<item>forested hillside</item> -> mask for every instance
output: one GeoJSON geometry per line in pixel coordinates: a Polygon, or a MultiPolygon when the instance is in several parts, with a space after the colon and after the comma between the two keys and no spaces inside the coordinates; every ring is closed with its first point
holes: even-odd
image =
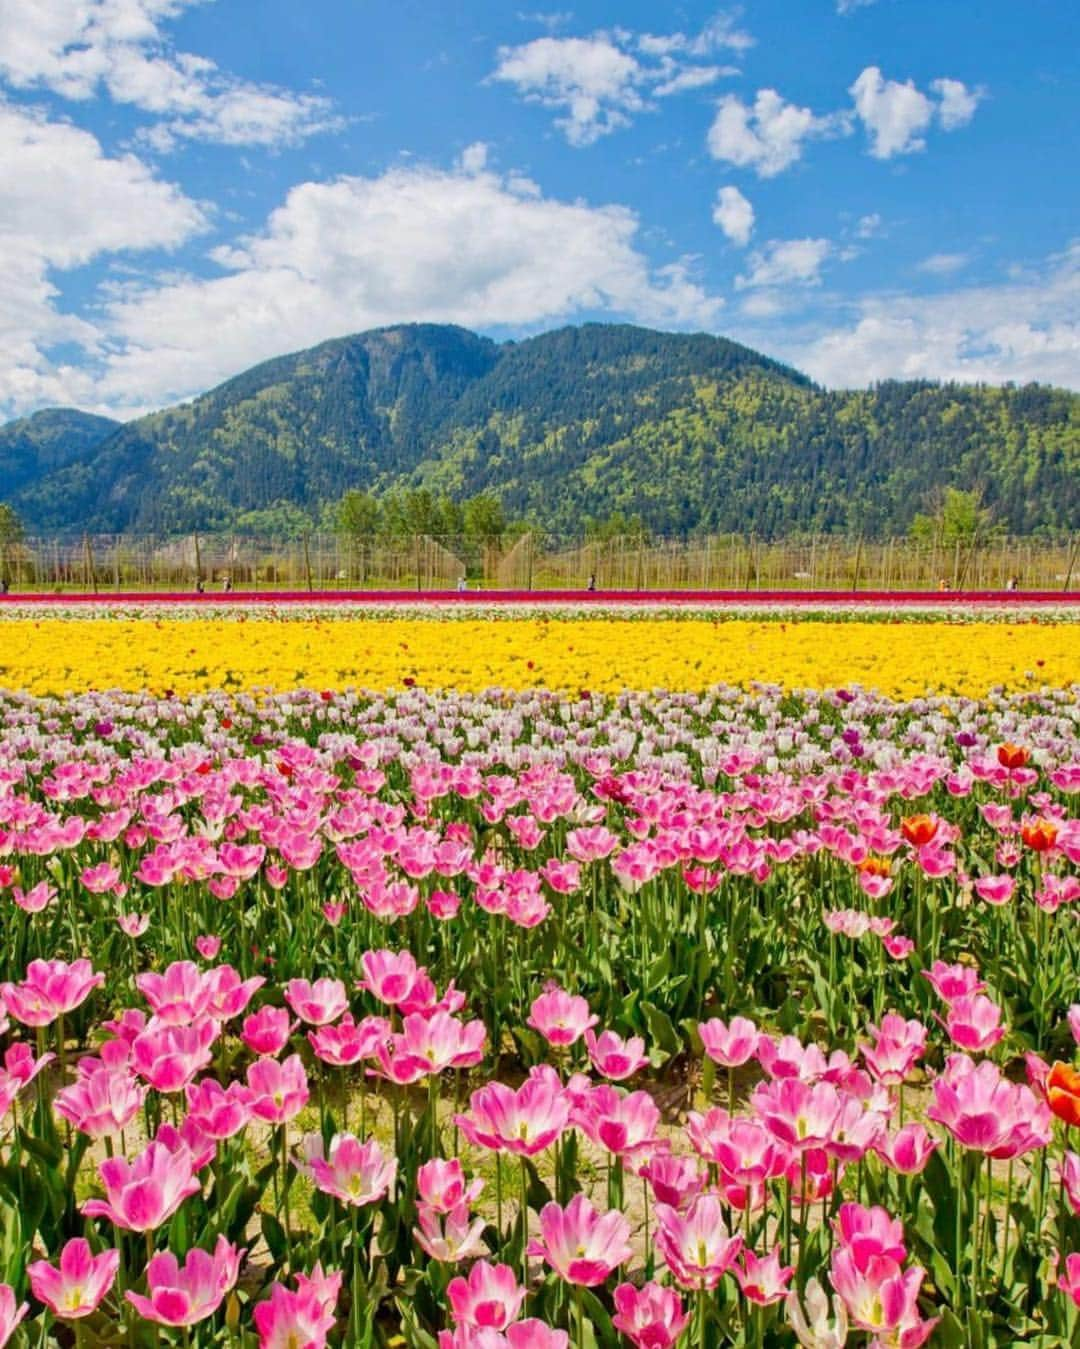
{"type": "Polygon", "coordinates": [[[905,531],[916,514],[947,486],[979,491],[996,524],[1016,534],[1058,530],[1080,523],[1080,395],[1046,387],[1002,388],[892,382],[867,391],[823,391],[794,370],[722,338],[595,323],[501,344],[452,326],[410,325],[362,333],[264,363],[193,401],[117,428],[102,420],[56,409],[0,429],[0,496],[11,501],[31,529],[153,530],[166,532],[316,520],[349,489],[385,494],[395,488],[421,485],[456,498],[494,493],[510,518],[523,517],[559,532],[576,533],[586,518],[638,514],[655,531],[734,530],[767,536],[851,528],[873,535],[905,531]]]}

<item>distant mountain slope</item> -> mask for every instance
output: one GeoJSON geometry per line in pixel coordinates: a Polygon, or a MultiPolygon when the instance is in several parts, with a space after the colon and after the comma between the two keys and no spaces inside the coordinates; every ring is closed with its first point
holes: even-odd
{"type": "Polygon", "coordinates": [[[89,461],[101,443],[120,428],[120,422],[68,408],[45,409],[0,427],[0,499],[10,499],[26,487],[31,489],[43,479],[60,470],[78,471],[78,467],[89,461]]]}
{"type": "Polygon", "coordinates": [[[288,502],[312,512],[354,487],[381,492],[397,485],[422,484],[458,496],[493,490],[511,515],[526,514],[554,530],[577,532],[586,516],[639,512],[654,529],[679,532],[702,528],[771,534],[856,527],[872,534],[904,530],[935,489],[979,487],[1001,524],[1018,533],[1080,524],[1080,396],[1038,385],[1018,389],[891,382],[867,391],[824,392],[796,371],[721,337],[657,332],[628,325],[589,324],[501,345],[451,325],[408,325],[353,335],[261,364],[189,403],[127,424],[102,439],[89,460],[83,448],[21,479],[16,491],[0,486],[33,527],[178,531],[227,527],[245,514],[288,502]]]}

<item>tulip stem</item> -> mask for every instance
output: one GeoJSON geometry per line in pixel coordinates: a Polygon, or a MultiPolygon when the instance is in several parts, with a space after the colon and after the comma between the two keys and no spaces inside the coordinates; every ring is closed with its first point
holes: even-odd
{"type": "Polygon", "coordinates": [[[526,1160],[523,1154],[520,1159],[521,1204],[522,1262],[522,1282],[524,1287],[528,1290],[528,1235],[529,1219],[528,1196],[528,1177],[526,1160]]]}
{"type": "Polygon", "coordinates": [[[583,1286],[579,1283],[574,1285],[577,1323],[577,1339],[578,1349],[584,1349],[585,1344],[584,1317],[583,1286]]]}

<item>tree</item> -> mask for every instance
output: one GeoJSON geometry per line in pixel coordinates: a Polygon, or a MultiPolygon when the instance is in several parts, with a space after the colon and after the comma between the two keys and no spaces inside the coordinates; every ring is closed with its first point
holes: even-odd
{"type": "Polygon", "coordinates": [[[499,541],[507,529],[506,517],[500,500],[492,494],[486,493],[472,497],[465,501],[463,509],[464,519],[464,533],[469,541],[483,546],[490,546],[499,541]]]}
{"type": "Polygon", "coordinates": [[[381,516],[380,504],[376,498],[369,494],[356,490],[350,490],[344,494],[337,506],[335,522],[336,532],[355,542],[368,541],[378,532],[381,516]]]}
{"type": "Polygon", "coordinates": [[[14,560],[17,550],[25,538],[25,529],[22,521],[15,510],[6,503],[0,503],[0,579],[9,585],[12,578],[14,560]]]}
{"type": "Polygon", "coordinates": [[[910,529],[911,538],[927,543],[934,542],[944,545],[973,542],[977,537],[985,538],[992,528],[993,512],[981,505],[981,493],[977,491],[964,491],[946,486],[936,510],[931,513],[919,513],[914,517],[910,529]]]}

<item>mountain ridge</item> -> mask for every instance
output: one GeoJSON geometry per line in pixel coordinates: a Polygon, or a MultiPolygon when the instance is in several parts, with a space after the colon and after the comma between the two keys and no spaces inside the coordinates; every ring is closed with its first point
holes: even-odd
{"type": "Polygon", "coordinates": [[[788,366],[722,337],[595,322],[501,343],[454,325],[395,325],[334,339],[262,362],[192,400],[121,425],[68,409],[49,409],[0,428],[0,490],[34,530],[169,531],[243,527],[288,502],[312,517],[352,488],[379,493],[420,485],[457,497],[492,491],[512,516],[525,516],[555,531],[577,533],[586,517],[636,513],[654,530],[681,533],[703,529],[777,534],[857,528],[868,533],[902,532],[930,497],[950,486],[979,490],[1001,525],[1016,534],[1074,527],[1080,514],[1080,395],[1044,386],[1003,387],[890,381],[868,390],[826,391],[788,366]]]}

